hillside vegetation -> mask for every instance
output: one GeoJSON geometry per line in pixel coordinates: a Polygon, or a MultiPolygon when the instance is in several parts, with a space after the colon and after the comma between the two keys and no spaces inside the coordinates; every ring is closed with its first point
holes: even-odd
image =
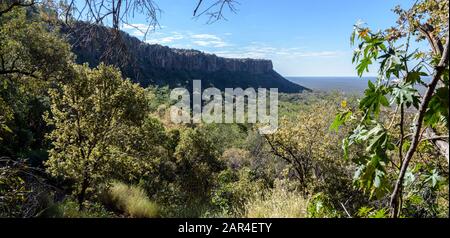
{"type": "MultiPolygon", "coordinates": [[[[119,67],[101,63],[93,67],[78,63],[70,45],[55,26],[53,12],[34,7],[15,7],[0,14],[0,217],[126,217],[130,218],[181,217],[247,217],[256,218],[279,217],[327,217],[377,218],[394,217],[448,217],[448,104],[448,1],[423,0],[409,10],[397,9],[400,27],[374,33],[365,25],[355,25],[354,41],[358,43],[354,61],[360,76],[375,62],[381,62],[378,81],[369,85],[363,96],[344,95],[338,92],[326,93],[305,92],[298,94],[280,94],[278,131],[271,135],[260,135],[255,124],[198,124],[176,125],[170,121],[169,87],[150,86],[145,88],[129,79],[125,79],[119,67]],[[410,51],[402,40],[415,37],[419,40],[427,40],[421,33],[426,32],[434,45],[429,52],[410,51]],[[425,83],[428,92],[421,96],[414,87],[425,83]],[[430,76],[433,81],[426,83],[421,79],[430,76]],[[412,62],[418,62],[418,66],[409,68],[412,62]],[[446,142],[447,154],[442,153],[446,142]],[[399,80],[391,83],[394,76],[399,80]]],[[[0,2],[0,9],[7,9],[7,3],[0,2]]]]}

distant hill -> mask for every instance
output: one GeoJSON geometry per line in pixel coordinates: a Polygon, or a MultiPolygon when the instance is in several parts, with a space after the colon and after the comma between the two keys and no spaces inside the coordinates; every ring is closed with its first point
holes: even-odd
{"type": "Polygon", "coordinates": [[[125,52],[111,50],[111,41],[113,37],[111,32],[107,27],[78,23],[70,31],[63,26],[62,31],[73,46],[73,51],[77,56],[77,63],[87,63],[94,67],[102,61],[118,66],[125,76],[140,84],[144,87],[151,85],[168,86],[172,88],[181,86],[190,88],[193,79],[201,79],[203,88],[214,86],[220,89],[241,87],[242,88],[278,88],[279,92],[290,93],[298,93],[307,89],[284,78],[273,69],[273,65],[270,60],[248,59],[233,59],[220,57],[195,50],[175,49],[155,44],[148,44],[122,31],[121,43],[125,52]],[[106,51],[111,57],[103,58],[106,51]]]}

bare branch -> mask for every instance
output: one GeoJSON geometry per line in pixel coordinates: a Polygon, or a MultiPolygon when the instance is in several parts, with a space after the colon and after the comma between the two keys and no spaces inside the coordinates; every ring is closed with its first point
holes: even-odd
{"type": "Polygon", "coordinates": [[[80,1],[70,0],[67,6],[61,6],[65,8],[63,12],[65,19],[72,18],[78,21],[84,21],[97,24],[106,25],[110,25],[114,30],[119,30],[122,25],[130,25],[129,18],[135,17],[135,15],[143,15],[146,19],[148,27],[147,32],[159,25],[159,17],[161,13],[161,9],[157,5],[154,0],[86,0],[80,1]]]}
{"type": "Polygon", "coordinates": [[[199,17],[203,15],[205,15],[209,16],[208,23],[213,23],[220,20],[227,20],[224,15],[225,8],[226,9],[233,13],[236,13],[237,11],[236,5],[240,5],[238,4],[240,3],[235,0],[215,0],[211,5],[207,6],[204,10],[199,13],[200,8],[204,5],[204,1],[202,0],[198,0],[198,2],[196,6],[194,11],[193,16],[198,18],[199,17]]]}
{"type": "Polygon", "coordinates": [[[199,0],[193,13],[193,16],[196,16],[197,15],[197,11],[198,11],[203,2],[203,0],[199,0]]]}
{"type": "Polygon", "coordinates": [[[35,0],[0,0],[0,16],[12,10],[13,8],[18,7],[28,7],[33,5],[36,3],[35,0]],[[4,9],[2,9],[4,4],[6,5],[4,9]]]}

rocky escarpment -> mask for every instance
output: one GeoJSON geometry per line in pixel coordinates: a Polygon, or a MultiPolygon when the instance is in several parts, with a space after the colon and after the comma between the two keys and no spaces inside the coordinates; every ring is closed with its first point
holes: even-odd
{"type": "Polygon", "coordinates": [[[214,72],[224,70],[231,72],[247,72],[257,74],[267,73],[274,69],[271,60],[243,59],[236,59],[224,58],[194,50],[174,49],[159,45],[150,45],[140,42],[141,43],[136,42],[138,46],[135,50],[138,52],[138,57],[142,60],[147,62],[156,67],[179,70],[199,70],[207,72],[214,72]]]}
{"type": "Polygon", "coordinates": [[[155,44],[147,44],[134,37],[130,36],[122,31],[120,40],[114,40],[114,36],[108,28],[101,26],[88,25],[83,23],[78,23],[77,27],[70,29],[62,27],[62,32],[66,34],[69,41],[73,46],[73,50],[77,57],[78,63],[88,63],[92,66],[96,66],[102,61],[119,67],[125,76],[144,86],[153,85],[168,86],[172,87],[185,86],[189,87],[193,79],[201,79],[203,85],[216,87],[221,89],[225,88],[248,87],[278,88],[280,92],[295,93],[306,89],[287,80],[273,70],[273,65],[270,60],[250,59],[237,59],[225,58],[195,50],[175,49],[155,44]]]}

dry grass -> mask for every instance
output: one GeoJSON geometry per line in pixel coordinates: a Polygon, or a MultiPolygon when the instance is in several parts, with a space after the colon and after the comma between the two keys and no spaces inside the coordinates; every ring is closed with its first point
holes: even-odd
{"type": "Polygon", "coordinates": [[[134,186],[130,186],[120,182],[113,182],[107,193],[107,199],[109,203],[113,205],[119,210],[123,212],[127,215],[134,218],[153,218],[159,216],[159,211],[158,206],[147,197],[144,190],[138,187],[134,186]]]}
{"type": "Polygon", "coordinates": [[[248,202],[245,207],[246,212],[245,217],[250,218],[302,218],[307,217],[307,200],[302,197],[301,195],[296,192],[290,192],[285,189],[281,188],[274,188],[272,192],[263,198],[253,199],[248,202]]]}

